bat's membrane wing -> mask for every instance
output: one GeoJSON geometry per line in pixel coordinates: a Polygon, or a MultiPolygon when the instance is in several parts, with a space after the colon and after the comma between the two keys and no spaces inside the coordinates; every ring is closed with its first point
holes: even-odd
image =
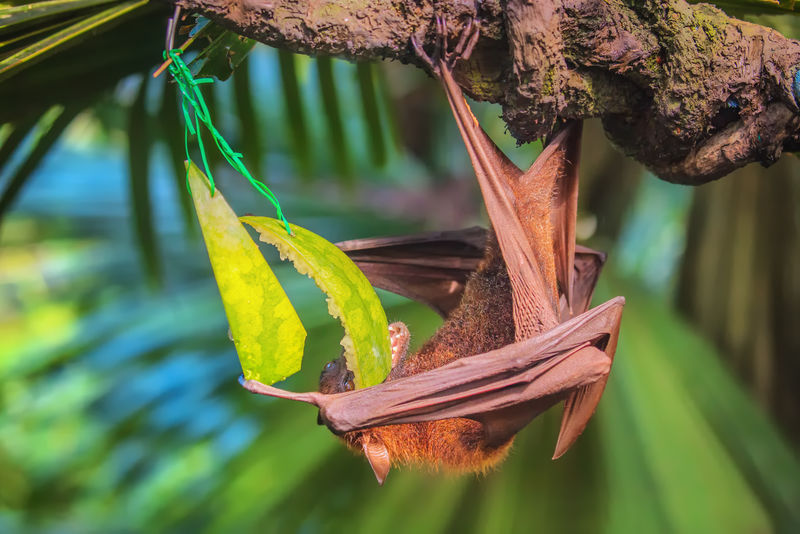
{"type": "MultiPolygon", "coordinates": [[[[553,234],[553,249],[555,264],[555,273],[561,293],[565,296],[568,308],[572,311],[574,295],[575,233],[577,211],[578,189],[578,167],[582,126],[582,122],[577,121],[570,123],[558,133],[548,146],[554,149],[552,155],[547,158],[544,164],[556,175],[554,184],[551,208],[551,222],[553,234]]],[[[532,168],[539,164],[540,156],[532,168]]]]}
{"type": "Polygon", "coordinates": [[[560,293],[565,295],[569,307],[572,301],[572,266],[574,262],[574,241],[578,186],[577,162],[580,148],[581,123],[574,121],[561,130],[546,146],[529,169],[520,175],[503,177],[513,192],[515,212],[531,243],[548,290],[547,296],[557,305],[560,293]]]}
{"type": "MultiPolygon", "coordinates": [[[[553,459],[559,458],[569,449],[583,431],[594,412],[601,398],[608,380],[608,374],[590,385],[580,387],[570,393],[565,402],[561,425],[553,459]]],[[[609,321],[605,327],[608,331],[609,336],[606,345],[603,350],[610,359],[609,365],[613,362],[618,340],[621,319],[622,305],[616,313],[608,317],[609,321]]]]}
{"type": "Polygon", "coordinates": [[[516,200],[510,184],[524,174],[507,158],[484,132],[472,114],[446,64],[440,61],[441,77],[446,94],[475,171],[493,227],[497,230],[498,241],[507,267],[513,295],[513,310],[517,340],[525,339],[555,326],[558,322],[558,298],[555,289],[555,278],[550,284],[542,270],[542,263],[533,248],[528,234],[517,216],[515,205],[516,200]]]}
{"type": "Polygon", "coordinates": [[[314,392],[296,393],[265,385],[253,380],[240,381],[250,392],[310,403],[320,408],[320,420],[337,434],[378,426],[462,417],[472,418],[485,423],[491,441],[501,443],[510,438],[534,417],[580,388],[583,395],[567,405],[555,456],[562,454],[582,431],[603,391],[616,347],[624,298],[617,297],[540,335],[485,353],[460,359],[431,371],[397,379],[367,388],[330,395],[314,392]]]}
{"type": "MultiPolygon", "coordinates": [[[[422,303],[446,318],[460,301],[468,276],[475,270],[482,259],[489,231],[478,226],[454,231],[429,232],[399,236],[358,239],[336,243],[362,270],[373,285],[422,303]]],[[[607,254],[576,244],[574,258],[573,291],[573,310],[568,309],[565,296],[561,295],[560,314],[562,322],[587,310],[602,267],[607,254]]]]}
{"type": "Polygon", "coordinates": [[[576,244],[575,248],[573,281],[573,293],[572,308],[568,306],[565,294],[561,296],[560,303],[561,321],[563,322],[588,310],[599,275],[607,257],[605,253],[581,246],[576,244]]]}
{"type": "MultiPolygon", "coordinates": [[[[575,224],[578,188],[577,174],[581,132],[580,123],[570,124],[555,136],[527,172],[523,173],[510,164],[477,123],[446,65],[440,61],[440,71],[444,88],[475,170],[493,226],[499,230],[498,238],[512,285],[517,342],[554,327],[556,323],[583,311],[588,307],[603,257],[584,255],[579,263],[575,257],[575,224]],[[565,297],[562,307],[560,294],[565,297]]],[[[565,409],[555,457],[562,455],[582,431],[595,409],[606,383],[608,373],[591,385],[576,386],[572,392],[565,390],[565,409]]],[[[491,414],[480,416],[484,423],[502,438],[519,430],[534,416],[554,403],[553,398],[537,397],[524,406],[499,410],[494,421],[491,414]]],[[[613,319],[608,326],[609,340],[603,350],[610,366],[616,346],[621,308],[608,316],[613,319]]],[[[581,358],[598,356],[592,350],[580,350],[581,358]]],[[[574,361],[580,368],[580,359],[575,357],[574,361]]],[[[543,387],[550,383],[542,377],[543,387]]]]}
{"type": "MultiPolygon", "coordinates": [[[[607,380],[606,376],[592,385],[579,388],[570,393],[566,399],[560,432],[554,455],[554,459],[564,454],[582,432],[594,412],[602,394],[607,380]]],[[[567,304],[566,297],[562,295],[561,304],[561,320],[566,321],[575,315],[585,312],[589,308],[593,292],[606,257],[604,253],[580,246],[576,246],[574,265],[573,305],[571,309],[567,304]]],[[[610,337],[610,341],[605,350],[606,354],[613,360],[620,323],[616,323],[616,328],[610,337]]]]}
{"type": "Polygon", "coordinates": [[[468,276],[476,270],[483,257],[487,238],[487,231],[479,226],[455,231],[431,232],[394,237],[359,239],[336,243],[358,266],[373,285],[427,305],[445,318],[460,302],[468,276]]]}
{"type": "Polygon", "coordinates": [[[533,399],[511,406],[470,416],[483,423],[487,436],[487,444],[497,446],[506,442],[536,417],[551,407],[564,399],[565,395],[576,388],[586,388],[580,384],[592,383],[603,379],[610,370],[611,361],[603,351],[588,343],[583,346],[561,354],[536,367],[537,375],[528,387],[527,395],[532,395],[533,399]]]}
{"type": "MultiPolygon", "coordinates": [[[[525,174],[506,158],[477,123],[445,63],[440,60],[438,69],[451,107],[474,168],[511,281],[517,342],[489,352],[463,358],[430,371],[400,378],[367,388],[330,395],[315,393],[292,393],[251,381],[242,382],[249,391],[311,403],[319,407],[321,421],[338,434],[379,426],[466,417],[483,422],[490,442],[504,443],[543,410],[566,398],[564,418],[554,456],[562,455],[582,431],[603,392],[615,351],[624,299],[620,296],[586,312],[604,256],[589,250],[575,250],[574,242],[577,189],[577,156],[580,126],[568,126],[557,135],[525,174]],[[558,290],[564,295],[563,311],[558,290]]],[[[355,261],[360,265],[385,263],[392,266],[388,273],[383,265],[373,275],[376,285],[407,295],[414,283],[397,282],[396,277],[414,274],[410,271],[398,273],[397,266],[432,269],[437,277],[453,263],[437,264],[428,251],[399,253],[383,241],[362,242],[351,247],[365,253],[355,261]],[[390,252],[375,254],[375,249],[385,245],[390,252]]],[[[379,444],[366,443],[365,452],[380,481],[383,469],[379,444]]],[[[439,305],[441,314],[451,304],[439,305]]],[[[453,272],[445,278],[454,280],[453,272]]]]}
{"type": "Polygon", "coordinates": [[[552,400],[552,404],[562,399],[573,389],[595,383],[607,376],[611,361],[610,349],[615,349],[619,319],[625,299],[617,297],[538,336],[485,353],[460,359],[433,370],[390,381],[368,388],[332,395],[308,394],[303,398],[296,399],[318,405],[323,422],[337,434],[377,426],[461,417],[470,417],[486,421],[489,414],[542,399],[552,400]]]}

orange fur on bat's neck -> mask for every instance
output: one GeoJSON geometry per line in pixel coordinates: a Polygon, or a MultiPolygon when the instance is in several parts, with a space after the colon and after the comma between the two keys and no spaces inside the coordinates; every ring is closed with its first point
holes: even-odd
{"type": "MultiPolygon", "coordinates": [[[[396,365],[388,377],[387,381],[423,372],[440,367],[457,359],[490,351],[514,342],[514,327],[510,284],[495,235],[491,233],[484,259],[478,269],[468,281],[459,307],[453,311],[434,336],[415,353],[408,355],[396,365]]],[[[385,426],[344,434],[343,439],[350,447],[360,452],[366,436],[379,439],[386,448],[393,462],[399,464],[416,464],[462,472],[482,472],[493,467],[505,457],[514,437],[502,443],[489,443],[482,423],[469,419],[457,418],[435,421],[385,426]]]]}

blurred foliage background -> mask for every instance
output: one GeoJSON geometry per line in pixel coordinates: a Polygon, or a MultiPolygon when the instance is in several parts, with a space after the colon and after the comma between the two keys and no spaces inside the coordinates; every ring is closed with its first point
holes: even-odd
{"type": "MultiPolygon", "coordinates": [[[[395,470],[379,489],[368,466],[317,424],[310,407],[248,395],[237,385],[238,363],[184,183],[182,129],[173,86],[149,76],[161,56],[165,10],[147,3],[67,1],[38,3],[39,11],[0,5],[0,465],[0,532],[308,532],[767,532],[800,530],[800,393],[800,179],[797,158],[788,155],[770,170],[750,166],[718,182],[694,189],[663,183],[610,147],[597,123],[585,127],[578,231],[582,242],[611,253],[596,300],[622,294],[628,298],[618,353],[605,398],[584,436],[562,460],[550,462],[561,414],[549,412],[522,431],[508,460],[497,471],[478,477],[395,470]],[[101,34],[91,25],[100,20],[106,30],[124,14],[124,22],[101,34]]],[[[370,65],[292,55],[258,45],[229,79],[203,88],[219,129],[279,197],[289,219],[332,240],[462,227],[486,221],[469,163],[439,86],[418,70],[395,64],[370,65]]],[[[324,362],[339,355],[340,325],[327,315],[323,293],[264,249],[309,332],[303,371],[283,385],[294,390],[313,389],[324,362]]],[[[406,321],[418,346],[440,323],[434,312],[396,296],[381,292],[390,320],[406,321]]],[[[217,160],[212,161],[218,182],[237,212],[272,215],[272,207],[217,160]]],[[[516,148],[493,105],[474,104],[475,113],[489,133],[519,165],[528,165],[540,149],[535,145],[516,148]]],[[[238,62],[252,45],[210,27],[199,48],[217,45],[226,60],[238,62]]],[[[800,28],[793,17],[758,18],[791,35],[800,28]]],[[[749,18],[770,2],[727,2],[749,18]]]]}

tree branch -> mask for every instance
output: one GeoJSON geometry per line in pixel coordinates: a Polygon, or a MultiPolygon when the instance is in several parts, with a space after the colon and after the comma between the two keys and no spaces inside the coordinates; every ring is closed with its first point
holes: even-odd
{"type": "Polygon", "coordinates": [[[792,85],[800,60],[800,44],[770,29],[735,19],[708,5],[689,5],[683,0],[507,0],[487,0],[482,2],[406,0],[338,1],[312,0],[178,0],[183,7],[199,12],[236,31],[271,45],[308,54],[328,54],[354,59],[393,59],[423,67],[409,45],[411,35],[432,46],[434,41],[433,20],[436,13],[444,16],[454,35],[470,16],[481,19],[482,34],[471,60],[459,64],[455,76],[466,92],[476,99],[501,103],[510,132],[522,143],[547,135],[563,119],[600,117],[610,138],[627,154],[642,162],[665,180],[700,185],[755,160],[770,165],[785,151],[800,147],[798,106],[792,85]]]}

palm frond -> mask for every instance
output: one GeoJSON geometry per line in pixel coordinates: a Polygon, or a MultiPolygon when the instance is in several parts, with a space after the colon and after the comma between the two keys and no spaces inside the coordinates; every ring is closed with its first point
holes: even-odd
{"type": "MultiPolygon", "coordinates": [[[[129,0],[84,18],[67,27],[40,39],[18,51],[0,58],[0,84],[25,69],[49,56],[92,36],[100,28],[106,30],[134,11],[145,6],[149,0],[129,0]]],[[[36,9],[24,11],[26,6],[8,8],[4,29],[30,21],[40,17],[49,16],[85,8],[86,2],[80,1],[70,2],[55,1],[41,3],[47,6],[32,6],[36,9]]],[[[0,21],[5,13],[0,10],[0,21]]]]}
{"type": "Polygon", "coordinates": [[[161,140],[167,149],[169,161],[174,179],[175,189],[183,218],[184,228],[186,234],[196,236],[196,219],[193,206],[190,198],[186,193],[187,187],[185,166],[184,162],[186,158],[183,140],[184,133],[181,124],[181,118],[178,111],[179,107],[178,99],[169,86],[164,86],[161,92],[161,102],[156,120],[161,140]]]}
{"type": "Polygon", "coordinates": [[[144,269],[151,284],[157,284],[160,280],[160,270],[159,249],[154,228],[150,189],[150,172],[149,168],[152,145],[154,138],[149,127],[149,116],[147,112],[146,101],[149,76],[144,76],[128,113],[128,158],[132,216],[134,223],[134,229],[139,248],[144,269]]]}
{"type": "Polygon", "coordinates": [[[26,23],[32,22],[42,18],[48,18],[57,16],[66,12],[75,12],[83,9],[118,0],[46,0],[18,5],[4,6],[0,8],[0,30],[7,30],[11,27],[26,23]]]}
{"type": "Polygon", "coordinates": [[[316,59],[317,72],[319,80],[320,92],[327,125],[333,159],[338,175],[346,186],[352,187],[354,179],[348,140],[344,132],[335,79],[333,73],[333,60],[326,56],[321,56],[316,59]]]}
{"type": "Polygon", "coordinates": [[[291,148],[302,179],[307,181],[311,179],[311,172],[312,168],[310,156],[310,150],[307,123],[301,96],[295,55],[287,51],[279,50],[278,55],[280,73],[286,112],[287,123],[291,134],[292,142],[291,148]]]}
{"type": "Polygon", "coordinates": [[[379,167],[385,166],[387,159],[387,154],[378,106],[373,74],[373,64],[361,62],[357,64],[357,74],[363,111],[364,119],[368,129],[368,138],[370,145],[370,152],[373,164],[379,167]]]}
{"type": "MultiPolygon", "coordinates": [[[[58,139],[62,133],[84,106],[77,104],[73,104],[65,108],[55,108],[42,116],[38,122],[31,145],[30,150],[26,153],[22,162],[14,171],[0,194],[0,221],[14,203],[25,182],[58,139]]],[[[13,139],[9,140],[9,146],[13,147],[20,139],[12,134],[13,139]]],[[[20,130],[20,135],[25,135],[24,126],[20,130]]]]}
{"type": "MultiPolygon", "coordinates": [[[[710,3],[736,15],[759,15],[782,14],[800,14],[800,10],[795,7],[796,0],[716,0],[710,3]]],[[[699,0],[695,1],[692,3],[699,3],[699,0]]]]}
{"type": "Polygon", "coordinates": [[[243,147],[244,159],[261,177],[263,182],[266,178],[263,162],[263,152],[265,148],[262,144],[263,134],[256,108],[254,104],[250,73],[249,62],[245,61],[239,65],[233,78],[234,94],[234,99],[239,130],[239,138],[243,147]]]}

